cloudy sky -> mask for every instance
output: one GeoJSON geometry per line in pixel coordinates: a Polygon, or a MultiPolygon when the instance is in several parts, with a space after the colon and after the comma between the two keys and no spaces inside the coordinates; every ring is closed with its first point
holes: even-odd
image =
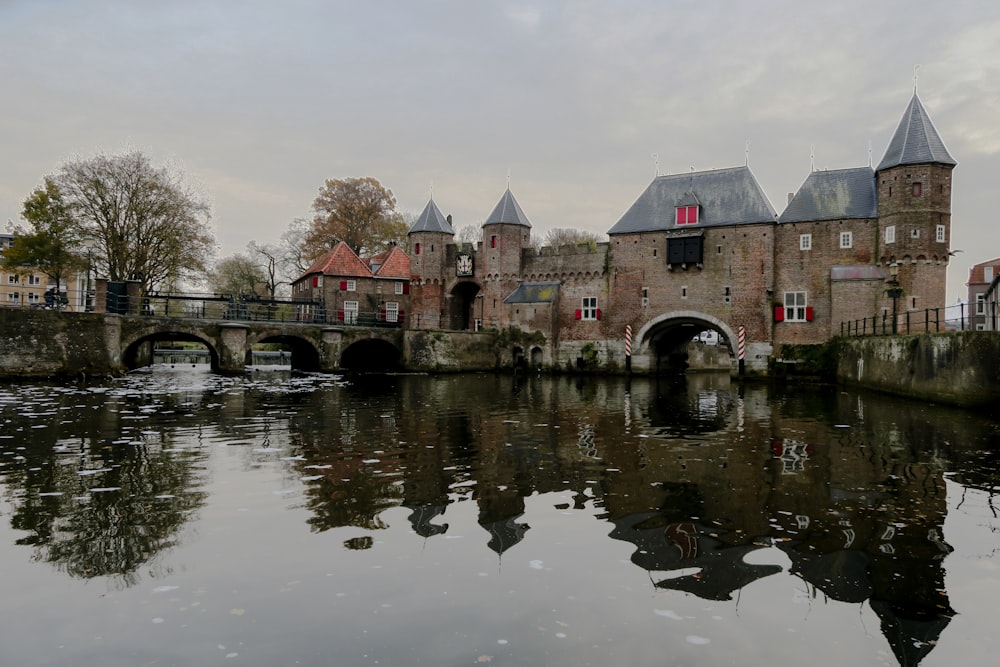
{"type": "Polygon", "coordinates": [[[963,250],[951,263],[948,292],[950,304],[963,294],[970,264],[1000,256],[1000,191],[994,179],[1000,178],[1000,4],[994,0],[732,1],[690,0],[497,2],[460,0],[270,1],[0,0],[0,222],[19,219],[22,201],[43,179],[69,160],[139,148],[157,164],[174,168],[211,203],[220,256],[242,251],[250,240],[274,243],[295,217],[309,217],[312,200],[325,179],[373,175],[394,192],[401,210],[417,214],[431,196],[458,226],[482,223],[509,184],[539,235],[556,226],[607,232],[659,170],[664,173],[742,165],[746,160],[778,212],[812,168],[847,168],[878,162],[913,92],[915,65],[919,95],[956,161],[952,247],[963,250]]]}

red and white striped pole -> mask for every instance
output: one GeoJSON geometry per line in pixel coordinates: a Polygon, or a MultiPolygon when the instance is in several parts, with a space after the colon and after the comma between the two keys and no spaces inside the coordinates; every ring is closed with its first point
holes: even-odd
{"type": "Polygon", "coordinates": [[[625,330],[625,354],[626,372],[631,372],[631,353],[632,333],[632,329],[631,325],[626,325],[625,330]]]}
{"type": "Polygon", "coordinates": [[[745,356],[746,334],[744,326],[738,326],[738,371],[740,376],[744,375],[745,365],[745,356]]]}

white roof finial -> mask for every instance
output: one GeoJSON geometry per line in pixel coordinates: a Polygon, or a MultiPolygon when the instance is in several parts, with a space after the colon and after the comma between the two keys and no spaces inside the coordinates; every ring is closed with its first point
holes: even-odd
{"type": "Polygon", "coordinates": [[[915,96],[917,94],[918,76],[918,71],[921,66],[922,65],[916,64],[913,69],[913,91],[915,96]]]}
{"type": "Polygon", "coordinates": [[[656,177],[660,176],[658,153],[652,153],[651,156],[654,162],[655,175],[656,177]]]}

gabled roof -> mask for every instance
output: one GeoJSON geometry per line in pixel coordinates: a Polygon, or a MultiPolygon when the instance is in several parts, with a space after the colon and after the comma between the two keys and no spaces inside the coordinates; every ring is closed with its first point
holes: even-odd
{"type": "Polygon", "coordinates": [[[517,289],[504,299],[503,303],[538,303],[553,302],[558,295],[559,282],[537,282],[533,283],[523,283],[517,287],[517,289]]]}
{"type": "Polygon", "coordinates": [[[367,263],[360,259],[347,243],[339,242],[335,247],[314,261],[303,275],[319,274],[352,277],[371,277],[372,273],[367,263]]]}
{"type": "Polygon", "coordinates": [[[656,177],[613,227],[608,231],[608,235],[676,229],[676,208],[694,200],[700,207],[698,223],[694,225],[681,225],[680,228],[693,229],[709,226],[769,222],[776,221],[776,213],[747,166],[656,177]]]}
{"type": "Polygon", "coordinates": [[[810,174],[779,217],[779,223],[792,222],[843,219],[873,218],[878,216],[876,184],[873,170],[869,167],[854,168],[828,171],[815,171],[810,174]]]}
{"type": "Polygon", "coordinates": [[[530,228],[532,226],[508,187],[496,206],[483,224],[513,224],[525,226],[530,228]]]}
{"type": "MultiPolygon", "coordinates": [[[[970,268],[969,280],[967,284],[986,284],[991,283],[985,277],[984,267],[991,266],[995,269],[1000,267],[1000,258],[990,260],[975,265],[970,268]]],[[[994,278],[1000,275],[1000,271],[994,270],[994,278]]]]}
{"type": "Polygon", "coordinates": [[[948,152],[941,138],[915,92],[889,144],[885,154],[876,171],[906,164],[934,163],[953,165],[958,164],[948,152]]]}
{"type": "Polygon", "coordinates": [[[455,234],[455,230],[431,198],[415,222],[408,231],[408,234],[419,232],[435,232],[451,234],[455,234]]]}
{"type": "MultiPolygon", "coordinates": [[[[380,264],[379,268],[375,271],[375,275],[379,277],[396,278],[407,280],[410,278],[410,257],[397,246],[393,246],[390,250],[377,256],[378,258],[377,263],[380,264]]],[[[376,260],[374,257],[370,261],[375,264],[376,260]]]]}

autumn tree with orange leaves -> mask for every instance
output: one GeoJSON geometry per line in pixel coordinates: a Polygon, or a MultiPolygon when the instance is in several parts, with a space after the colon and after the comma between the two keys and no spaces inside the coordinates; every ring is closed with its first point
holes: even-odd
{"type": "Polygon", "coordinates": [[[369,256],[381,251],[393,243],[404,244],[407,229],[402,214],[396,210],[395,196],[374,177],[327,180],[313,203],[314,218],[302,241],[302,252],[307,258],[314,259],[341,241],[345,242],[360,256],[369,256]]]}

